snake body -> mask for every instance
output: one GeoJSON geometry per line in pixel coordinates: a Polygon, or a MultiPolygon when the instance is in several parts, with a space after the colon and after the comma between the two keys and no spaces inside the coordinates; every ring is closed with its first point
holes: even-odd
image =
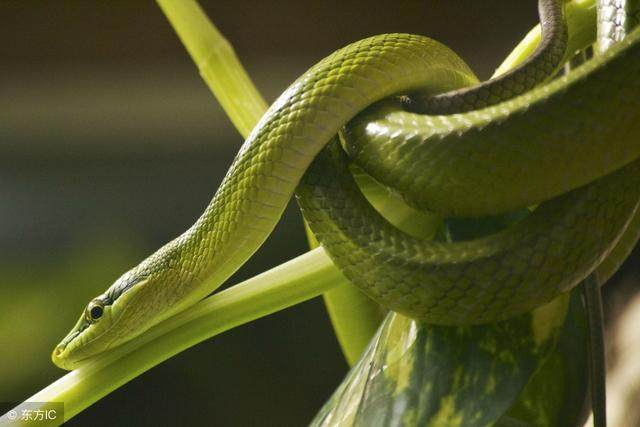
{"type": "Polygon", "coordinates": [[[404,106],[411,111],[435,115],[458,113],[481,109],[515,97],[533,88],[553,75],[563,60],[566,52],[568,36],[566,23],[564,17],[564,8],[562,2],[554,0],[540,0],[538,9],[541,29],[541,39],[534,53],[530,56],[519,66],[498,77],[453,91],[436,94],[421,92],[413,93],[411,97],[406,97],[403,101],[404,106]]]}
{"type": "MultiPolygon", "coordinates": [[[[636,32],[575,72],[530,91],[517,85],[522,74],[511,73],[490,91],[511,96],[527,91],[509,101],[485,96],[472,110],[463,114],[427,115],[404,112],[399,98],[369,106],[390,96],[421,93],[427,96],[449,91],[437,101],[463,99],[449,104],[464,109],[479,93],[460,89],[478,82],[464,62],[445,46],[425,37],[406,34],[386,34],[356,42],[328,56],[294,82],[268,110],[243,145],[211,203],[192,227],[118,279],[107,291],[91,301],[69,335],[53,350],[54,363],[71,369],[84,359],[128,340],[209,294],[243,264],[270,234],[299,183],[298,200],[315,234],[345,275],[382,305],[419,319],[444,324],[469,324],[499,320],[532,308],[573,287],[599,264],[616,246],[633,217],[640,197],[640,165],[632,160],[640,156],[640,109],[637,102],[640,83],[628,76],[640,73],[640,33],[636,32]],[[410,204],[451,216],[475,216],[499,213],[543,202],[532,214],[514,226],[489,237],[458,243],[422,241],[399,232],[378,215],[365,201],[347,170],[349,159],[334,136],[354,117],[344,132],[350,158],[377,179],[402,193],[410,204]]],[[[523,68],[534,75],[544,63],[544,78],[561,63],[562,27],[554,35],[523,68]]],[[[545,1],[557,9],[560,1],[545,1]]]]}

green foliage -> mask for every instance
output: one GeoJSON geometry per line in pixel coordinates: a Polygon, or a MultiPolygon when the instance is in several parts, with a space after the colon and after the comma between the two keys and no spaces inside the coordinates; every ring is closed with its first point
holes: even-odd
{"type": "Polygon", "coordinates": [[[568,316],[569,297],[562,297],[532,312],[498,324],[469,327],[447,327],[424,325],[398,315],[389,315],[360,360],[312,422],[314,426],[337,425],[377,426],[414,425],[441,426],[481,426],[494,424],[500,419],[499,425],[529,425],[534,426],[577,425],[567,420],[579,420],[585,395],[584,370],[584,321],[579,299],[574,296],[568,316]],[[583,356],[575,361],[576,354],[583,356]]]}
{"type": "Polygon", "coordinates": [[[513,425],[548,426],[580,426],[584,424],[587,414],[587,391],[588,385],[587,374],[587,327],[585,315],[578,289],[572,295],[567,317],[555,349],[544,363],[531,379],[515,403],[496,425],[506,427],[513,425]]]}

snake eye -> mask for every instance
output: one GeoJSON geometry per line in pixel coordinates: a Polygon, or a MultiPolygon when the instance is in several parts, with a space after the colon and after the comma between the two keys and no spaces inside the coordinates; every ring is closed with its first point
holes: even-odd
{"type": "Polygon", "coordinates": [[[89,323],[93,323],[97,321],[97,320],[101,318],[104,312],[104,303],[100,300],[97,299],[90,302],[87,306],[85,310],[85,318],[89,323]]]}

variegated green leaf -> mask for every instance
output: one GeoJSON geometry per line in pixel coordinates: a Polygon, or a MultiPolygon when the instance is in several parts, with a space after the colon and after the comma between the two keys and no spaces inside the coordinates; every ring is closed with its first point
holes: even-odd
{"type": "Polygon", "coordinates": [[[448,327],[423,325],[399,315],[388,316],[360,360],[312,422],[313,426],[414,426],[484,426],[493,424],[512,406],[535,372],[540,369],[554,350],[565,320],[569,297],[565,296],[535,311],[501,323],[471,327],[448,327]]]}
{"type": "Polygon", "coordinates": [[[567,318],[556,348],[541,368],[531,379],[514,405],[496,426],[503,427],[515,426],[566,427],[582,426],[586,420],[588,407],[587,402],[588,392],[587,327],[584,308],[582,304],[579,291],[575,289],[573,293],[567,318]]]}

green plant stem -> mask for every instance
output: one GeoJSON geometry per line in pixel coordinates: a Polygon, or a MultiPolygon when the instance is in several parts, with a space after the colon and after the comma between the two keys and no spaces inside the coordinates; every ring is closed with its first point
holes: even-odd
{"type": "MultiPolygon", "coordinates": [[[[64,402],[66,421],[107,394],[156,365],[178,353],[198,343],[235,327],[315,297],[328,290],[341,280],[340,274],[322,248],[318,248],[246,281],[212,296],[154,327],[131,341],[104,354],[97,356],[29,398],[26,402],[44,402],[42,409],[47,409],[47,402],[64,402]]],[[[5,413],[0,419],[0,425],[11,425],[5,413]]],[[[19,415],[25,404],[14,408],[19,415]]],[[[59,425],[61,420],[48,424],[59,425]]],[[[41,426],[43,422],[33,423],[41,426]]]]}
{"type": "MultiPolygon", "coordinates": [[[[267,109],[267,105],[236,55],[232,46],[209,19],[195,0],[156,0],[197,67],[202,77],[241,135],[246,138],[267,109]]],[[[335,287],[323,296],[337,338],[345,358],[350,365],[354,364],[375,332],[383,317],[381,308],[356,288],[341,275],[335,287]]],[[[309,242],[312,249],[316,246],[311,238],[309,242]]]]}
{"type": "Polygon", "coordinates": [[[241,135],[246,138],[267,108],[267,104],[247,74],[235,53],[233,47],[210,21],[196,0],[157,0],[158,4],[174,29],[197,67],[203,79],[215,96],[241,135]]]}

